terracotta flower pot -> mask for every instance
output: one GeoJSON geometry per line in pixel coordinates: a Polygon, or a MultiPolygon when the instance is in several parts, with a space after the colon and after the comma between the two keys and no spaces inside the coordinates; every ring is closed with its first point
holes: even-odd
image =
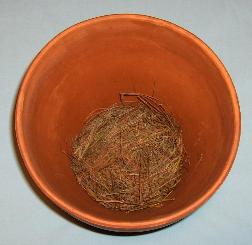
{"type": "Polygon", "coordinates": [[[95,226],[118,231],[139,231],[155,229],[178,221],[191,213],[205,202],[216,190],[224,180],[230,169],[238,147],[240,132],[240,115],[237,97],[231,79],[223,65],[210,48],[195,36],[189,32],[171,23],[155,18],[138,15],[111,15],[88,20],[73,26],[58,35],[45,46],[31,64],[21,85],[16,105],[15,126],[17,141],[25,165],[30,175],[42,192],[61,208],[74,217],[95,226]],[[63,152],[69,145],[74,136],[78,133],[86,116],[95,109],[105,107],[117,102],[119,92],[139,92],[160,98],[180,123],[183,129],[186,149],[190,159],[190,164],[174,194],[176,199],[167,203],[161,208],[154,208],[128,213],[106,209],[90,198],[75,180],[69,160],[63,152]]]}

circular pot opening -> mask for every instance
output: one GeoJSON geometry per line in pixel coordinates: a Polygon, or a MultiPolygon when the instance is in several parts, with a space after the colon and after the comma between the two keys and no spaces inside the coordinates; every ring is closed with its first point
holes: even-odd
{"type": "Polygon", "coordinates": [[[83,22],[68,29],[52,40],[38,55],[28,70],[21,87],[16,108],[16,131],[19,147],[26,166],[31,176],[44,193],[59,206],[78,219],[107,229],[127,231],[137,231],[157,228],[179,220],[189,214],[210,197],[224,179],[230,168],[238,146],[240,123],[238,103],[231,80],[222,64],[208,47],[190,33],[170,23],[150,17],[135,15],[113,15],[83,22]],[[63,153],[71,143],[73,138],[78,134],[87,115],[94,110],[109,106],[118,101],[119,92],[137,92],[157,97],[163,102],[181,125],[186,149],[190,163],[184,172],[182,181],[174,191],[175,201],[167,201],[162,208],[154,208],[128,213],[106,209],[89,197],[75,180],[68,157],[63,153]]]}

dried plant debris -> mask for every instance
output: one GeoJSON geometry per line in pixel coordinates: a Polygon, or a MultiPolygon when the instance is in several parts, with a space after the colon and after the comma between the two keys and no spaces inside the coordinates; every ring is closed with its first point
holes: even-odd
{"type": "Polygon", "coordinates": [[[122,93],[120,96],[121,102],[106,109],[102,110],[98,113],[94,113],[87,119],[81,132],[76,138],[73,143],[71,158],[72,162],[72,169],[79,184],[86,190],[88,194],[105,207],[118,210],[133,211],[156,206],[160,206],[164,201],[171,200],[170,194],[181,179],[181,172],[184,156],[184,148],[182,140],[182,131],[177,123],[174,119],[164,108],[157,99],[146,95],[135,93],[122,93]],[[125,102],[125,96],[130,96],[136,99],[132,102],[125,102]]]}

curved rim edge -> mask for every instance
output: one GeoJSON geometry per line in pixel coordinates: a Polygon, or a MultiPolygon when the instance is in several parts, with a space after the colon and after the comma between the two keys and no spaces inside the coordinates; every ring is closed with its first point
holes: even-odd
{"type": "Polygon", "coordinates": [[[17,97],[14,116],[15,124],[15,132],[17,144],[25,166],[30,176],[42,192],[59,207],[74,217],[91,225],[104,229],[116,231],[140,231],[153,230],[171,224],[184,218],[190,214],[202,205],[213,195],[223,182],[228,174],[231,168],[236,155],[239,143],[241,127],[241,119],[238,98],[232,81],[226,69],[215,53],[200,39],[192,33],[177,25],[165,20],[149,16],[137,14],[113,14],[93,18],[91,19],[80,22],[64,30],[57,35],[45,45],[33,60],[26,72],[20,86],[17,97]],[[22,115],[24,98],[27,84],[32,72],[44,55],[56,42],[69,33],[81,27],[101,21],[112,19],[119,19],[121,18],[136,19],[145,21],[149,21],[158,25],[164,26],[180,34],[189,39],[202,49],[205,54],[212,59],[213,63],[217,67],[226,83],[231,98],[234,117],[234,136],[229,156],[227,160],[223,171],[215,182],[202,196],[185,208],[177,211],[166,217],[147,221],[135,222],[112,222],[108,220],[104,220],[82,212],[73,207],[61,199],[40,180],[32,166],[32,165],[26,150],[22,126],[20,119],[22,115]]]}

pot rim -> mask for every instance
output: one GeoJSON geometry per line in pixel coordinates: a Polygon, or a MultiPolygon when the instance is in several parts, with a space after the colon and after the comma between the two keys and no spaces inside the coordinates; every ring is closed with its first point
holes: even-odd
{"type": "Polygon", "coordinates": [[[231,78],[223,64],[212,50],[199,38],[190,32],[179,26],[168,21],[146,15],[136,14],[111,14],[97,17],[80,22],[66,29],[57,35],[45,45],[33,60],[26,72],[20,86],[16,103],[14,119],[15,121],[15,132],[17,144],[23,160],[23,162],[29,174],[35,183],[44,194],[59,207],[74,217],[91,225],[108,230],[119,231],[132,231],[136,232],[156,229],[177,222],[190,214],[202,205],[213,195],[223,182],[228,174],[231,168],[236,155],[240,139],[241,123],[241,119],[238,98],[233,84],[231,78]],[[222,172],[213,185],[200,197],[195,201],[184,208],[176,211],[171,214],[161,218],[146,220],[147,221],[131,222],[116,222],[96,217],[77,209],[62,199],[47,186],[40,178],[33,167],[32,162],[27,152],[24,137],[22,121],[23,103],[29,84],[30,77],[43,57],[50,49],[54,45],[66,35],[80,28],[100,22],[115,19],[124,19],[124,18],[150,22],[169,29],[179,34],[195,43],[212,61],[219,71],[225,82],[230,95],[234,116],[234,135],[229,156],[222,172]]]}

